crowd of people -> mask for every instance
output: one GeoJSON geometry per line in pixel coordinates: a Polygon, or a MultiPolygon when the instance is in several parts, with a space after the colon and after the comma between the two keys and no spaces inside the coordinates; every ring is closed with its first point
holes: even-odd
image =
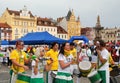
{"type": "Polygon", "coordinates": [[[46,45],[33,46],[29,46],[25,48],[24,43],[23,41],[19,40],[18,40],[15,45],[15,47],[14,49],[10,47],[4,50],[5,51],[0,53],[4,55],[1,59],[3,60],[1,61],[3,64],[7,63],[7,64],[10,69],[10,83],[21,83],[26,80],[22,79],[22,76],[24,76],[26,71],[26,70],[31,69],[32,71],[28,83],[82,83],[82,79],[80,78],[84,77],[87,78],[86,83],[94,83],[98,81],[100,83],[110,83],[110,79],[109,81],[110,75],[110,71],[113,70],[109,68],[112,66],[116,66],[115,65],[119,66],[119,56],[120,52],[119,45],[112,44],[106,43],[103,40],[95,41],[94,44],[85,44],[81,43],[77,44],[72,42],[72,43],[67,42],[61,45],[60,46],[57,42],[53,42],[51,46],[50,44],[50,47],[46,45]],[[94,80],[92,80],[91,81],[93,72],[97,72],[101,76],[99,80],[98,78],[97,81],[93,76],[94,80]]]}

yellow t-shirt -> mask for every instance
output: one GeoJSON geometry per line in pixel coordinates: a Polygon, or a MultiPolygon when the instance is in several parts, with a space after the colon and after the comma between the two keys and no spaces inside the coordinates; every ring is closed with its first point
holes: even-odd
{"type": "Polygon", "coordinates": [[[74,47],[73,51],[72,49],[70,53],[74,56],[75,59],[77,56],[77,51],[74,47]]]}
{"type": "MultiPolygon", "coordinates": [[[[21,52],[21,53],[16,50],[13,50],[10,55],[10,59],[15,59],[19,64],[24,65],[25,61],[26,58],[27,60],[26,53],[22,51],[21,52]]],[[[12,64],[12,65],[11,69],[16,72],[21,72],[19,73],[25,72],[24,68],[23,67],[19,67],[12,64]]]]}
{"type": "MultiPolygon", "coordinates": [[[[53,51],[55,50],[51,49],[47,52],[46,52],[45,56],[47,57],[51,57],[53,60],[53,62],[50,70],[58,70],[58,51],[53,51]]],[[[50,64],[52,62],[49,60],[48,59],[47,64],[50,64]]]]}

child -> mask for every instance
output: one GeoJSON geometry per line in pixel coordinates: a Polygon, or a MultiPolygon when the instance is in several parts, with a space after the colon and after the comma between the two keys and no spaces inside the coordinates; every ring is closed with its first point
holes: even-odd
{"type": "Polygon", "coordinates": [[[43,65],[38,59],[35,55],[33,55],[32,60],[32,74],[31,78],[30,83],[44,83],[43,74],[44,66],[43,65]]]}

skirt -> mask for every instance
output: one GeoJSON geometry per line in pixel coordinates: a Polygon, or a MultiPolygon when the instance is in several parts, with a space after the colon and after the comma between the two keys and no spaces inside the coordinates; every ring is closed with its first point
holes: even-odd
{"type": "Polygon", "coordinates": [[[31,78],[30,83],[44,83],[44,79],[42,78],[31,78]]]}
{"type": "Polygon", "coordinates": [[[58,72],[57,73],[57,74],[55,78],[55,81],[53,82],[58,83],[73,83],[73,78],[72,78],[70,73],[58,72]]]}

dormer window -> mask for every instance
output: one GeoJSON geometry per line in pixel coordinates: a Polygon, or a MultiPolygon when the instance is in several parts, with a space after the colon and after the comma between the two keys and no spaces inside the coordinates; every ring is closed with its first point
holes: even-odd
{"type": "Polygon", "coordinates": [[[45,22],[45,25],[47,25],[47,22],[45,22]]]}
{"type": "Polygon", "coordinates": [[[50,24],[53,25],[53,23],[50,24]]]}
{"type": "Polygon", "coordinates": [[[38,24],[41,24],[41,21],[39,21],[38,24]]]}

